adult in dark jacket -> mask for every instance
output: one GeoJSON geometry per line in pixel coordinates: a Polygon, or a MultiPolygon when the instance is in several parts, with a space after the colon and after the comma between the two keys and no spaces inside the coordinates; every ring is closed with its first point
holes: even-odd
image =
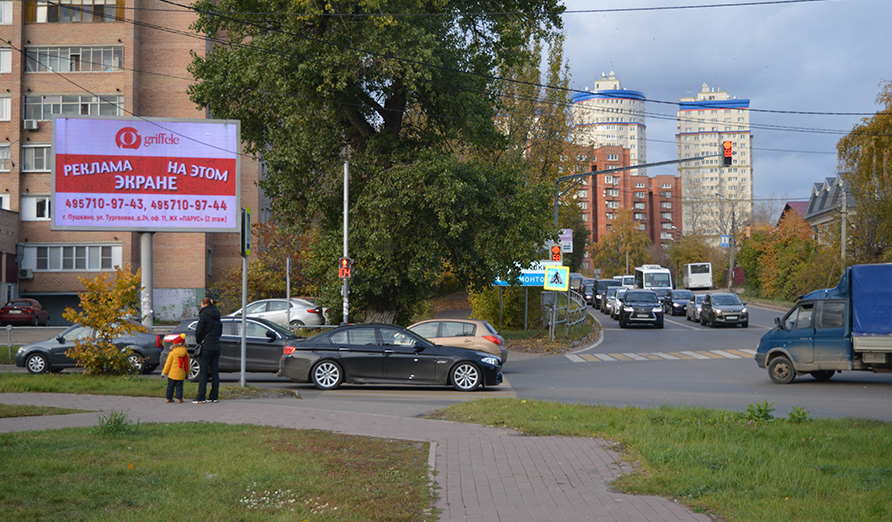
{"type": "Polygon", "coordinates": [[[197,397],[192,403],[201,404],[207,402],[216,403],[218,399],[219,377],[219,363],[221,348],[220,338],[222,334],[222,324],[220,320],[221,314],[211,298],[205,297],[202,301],[195,333],[196,343],[202,343],[202,348],[199,358],[199,385],[197,397]],[[207,381],[210,376],[211,382],[210,393],[206,396],[207,381]]]}

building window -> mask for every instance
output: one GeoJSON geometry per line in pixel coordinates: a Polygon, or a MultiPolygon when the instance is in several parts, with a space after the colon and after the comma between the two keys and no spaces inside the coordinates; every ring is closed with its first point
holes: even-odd
{"type": "Polygon", "coordinates": [[[37,146],[22,146],[22,163],[21,168],[22,172],[45,172],[50,170],[49,160],[50,150],[50,145],[41,145],[37,146]]]}
{"type": "Polygon", "coordinates": [[[644,213],[635,213],[633,217],[637,220],[646,220],[646,214],[644,213]]]}
{"type": "Polygon", "coordinates": [[[619,196],[619,193],[618,189],[606,189],[605,194],[606,196],[617,197],[619,196]]]}
{"type": "Polygon", "coordinates": [[[7,96],[0,96],[0,121],[10,121],[11,117],[11,97],[7,96]]]}
{"type": "Polygon", "coordinates": [[[122,247],[115,245],[60,245],[58,246],[26,246],[22,267],[40,271],[112,271],[116,265],[121,264],[122,247]]]}
{"type": "Polygon", "coordinates": [[[636,189],[641,189],[645,188],[645,185],[646,184],[638,182],[640,183],[636,183],[635,186],[636,189]]]}
{"type": "Polygon", "coordinates": [[[667,212],[663,212],[662,214],[661,212],[661,218],[670,221],[672,221],[672,213],[667,212]]]}
{"type": "Polygon", "coordinates": [[[661,208],[670,209],[672,208],[672,202],[661,202],[661,208]]]}
{"type": "Polygon", "coordinates": [[[0,171],[9,171],[11,168],[11,150],[9,145],[0,145],[0,171]]]}
{"type": "Polygon", "coordinates": [[[645,203],[641,202],[637,202],[639,203],[634,203],[634,208],[636,209],[643,210],[647,207],[645,207],[645,203]]]}
{"type": "Polygon", "coordinates": [[[588,207],[587,202],[583,201],[581,202],[579,202],[579,208],[583,210],[587,209],[588,207]]]}
{"type": "Polygon", "coordinates": [[[124,14],[125,0],[25,0],[24,9],[24,18],[26,23],[96,23],[120,21],[124,21],[124,14]]]}
{"type": "Polygon", "coordinates": [[[11,73],[11,48],[5,47],[0,48],[0,73],[11,73]]]}
{"type": "Polygon", "coordinates": [[[634,197],[636,198],[640,198],[642,199],[646,197],[646,193],[645,192],[637,191],[639,192],[634,192],[634,197]]]}
{"type": "Polygon", "coordinates": [[[577,196],[582,198],[586,198],[588,195],[587,191],[585,190],[581,190],[577,192],[577,196]]]}
{"type": "Polygon", "coordinates": [[[21,198],[21,221],[45,221],[50,219],[51,215],[51,197],[47,196],[27,196],[21,198]]]}
{"type": "Polygon", "coordinates": [[[119,72],[123,63],[123,47],[118,45],[113,47],[30,47],[26,49],[26,72],[119,72]]]}
{"type": "Polygon", "coordinates": [[[672,184],[668,183],[663,183],[661,186],[661,188],[666,189],[670,189],[672,188],[672,184]]]}
{"type": "Polygon", "coordinates": [[[35,95],[33,96],[25,96],[24,119],[49,121],[52,115],[78,115],[123,116],[123,96],[115,95],[35,95]]]}
{"type": "Polygon", "coordinates": [[[0,25],[8,25],[12,24],[12,0],[0,0],[0,25]]]}
{"type": "Polygon", "coordinates": [[[612,208],[614,209],[619,208],[619,205],[617,201],[607,201],[606,204],[607,208],[612,208]]]}
{"type": "MultiPolygon", "coordinates": [[[[607,157],[607,161],[618,161],[618,155],[616,154],[608,154],[607,157]]],[[[615,136],[613,136],[613,139],[615,139],[615,136]]]]}

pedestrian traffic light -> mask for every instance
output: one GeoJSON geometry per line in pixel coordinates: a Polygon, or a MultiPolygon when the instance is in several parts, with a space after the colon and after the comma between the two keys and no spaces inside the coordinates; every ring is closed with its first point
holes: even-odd
{"type": "Polygon", "coordinates": [[[353,260],[349,258],[343,257],[339,259],[339,278],[352,278],[352,268],[353,260]]]}
{"type": "Polygon", "coordinates": [[[733,153],[732,146],[732,141],[727,140],[722,143],[723,149],[723,166],[726,167],[731,166],[733,153]]]}
{"type": "Polygon", "coordinates": [[[551,261],[562,262],[562,253],[560,245],[552,245],[551,248],[551,261]]]}

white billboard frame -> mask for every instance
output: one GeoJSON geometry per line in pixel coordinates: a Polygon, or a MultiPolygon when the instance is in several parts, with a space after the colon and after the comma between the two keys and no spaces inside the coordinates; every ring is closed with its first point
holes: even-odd
{"type": "Polygon", "coordinates": [[[238,233],[241,204],[241,185],[240,120],[185,119],[66,115],[54,115],[52,119],[51,169],[51,231],[181,232],[238,233]],[[75,144],[70,143],[79,132],[91,137],[75,144]]]}

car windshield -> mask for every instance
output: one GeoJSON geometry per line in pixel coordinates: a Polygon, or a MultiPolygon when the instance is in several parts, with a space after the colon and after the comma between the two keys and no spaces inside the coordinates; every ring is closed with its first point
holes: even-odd
{"type": "Polygon", "coordinates": [[[678,300],[688,300],[693,296],[693,292],[689,291],[672,291],[672,298],[678,300]]]}
{"type": "Polygon", "coordinates": [[[624,301],[629,304],[646,304],[650,303],[657,304],[657,299],[656,295],[652,292],[631,292],[627,293],[624,301]]]}
{"type": "Polygon", "coordinates": [[[735,295],[715,295],[712,300],[714,305],[722,305],[726,306],[735,305],[740,305],[742,304],[739,298],[735,295]]]}

